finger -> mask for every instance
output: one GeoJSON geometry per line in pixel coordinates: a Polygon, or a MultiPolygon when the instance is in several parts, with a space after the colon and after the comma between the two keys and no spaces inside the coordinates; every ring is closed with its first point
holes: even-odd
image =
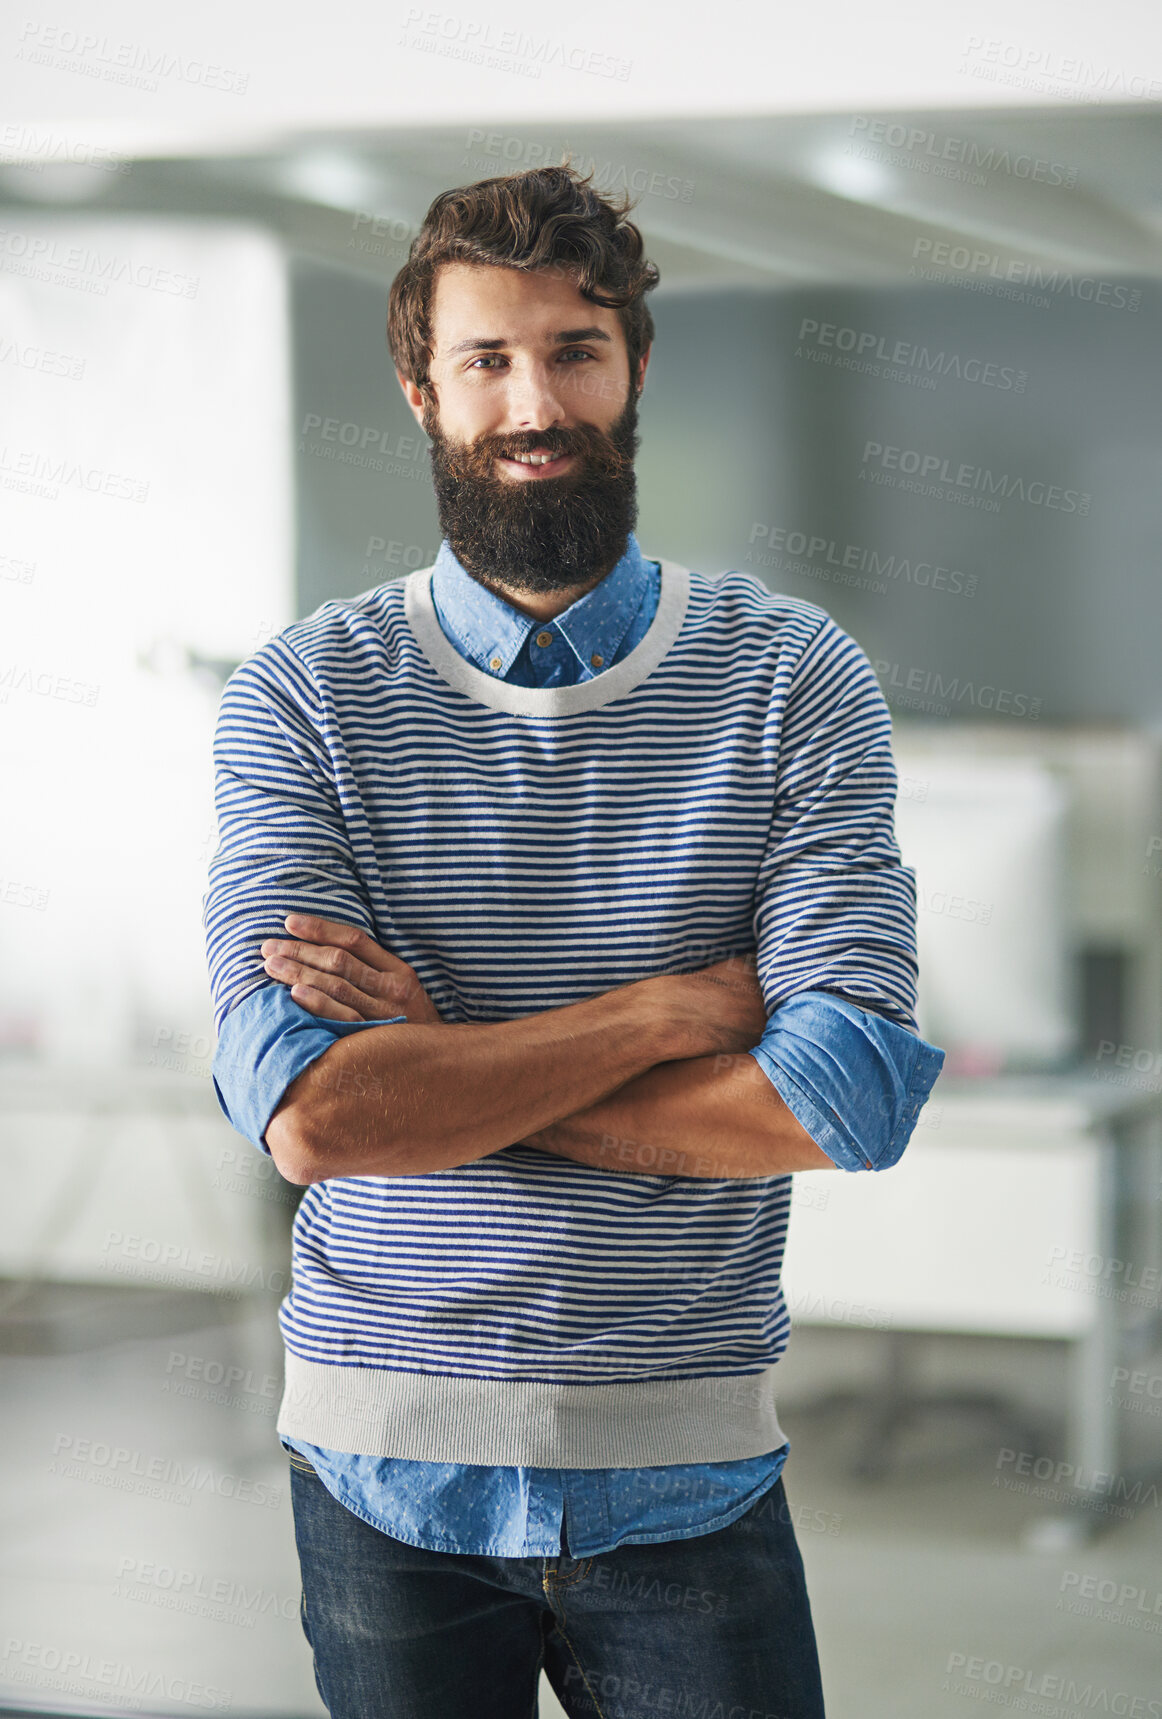
{"type": "Polygon", "coordinates": [[[382,1004],[406,1003],[414,977],[401,963],[397,973],[389,974],[369,966],[344,949],[289,940],[269,939],[261,945],[268,970],[281,974],[291,971],[289,967],[271,967],[272,962],[289,962],[301,969],[301,976],[313,983],[312,974],[326,975],[346,982],[356,994],[372,998],[382,1004]]]}
{"type": "Polygon", "coordinates": [[[274,955],[283,959],[292,960],[320,972],[334,973],[356,984],[362,979],[378,981],[379,973],[358,960],[344,948],[330,944],[284,939],[268,939],[260,947],[263,955],[274,955]]]}
{"type": "Polygon", "coordinates": [[[390,972],[407,965],[377,942],[362,928],[314,915],[292,913],[283,920],[289,931],[310,941],[331,944],[347,950],[377,971],[390,972]]]}
{"type": "Polygon", "coordinates": [[[343,1021],[360,1020],[364,1017],[334,1000],[318,989],[308,984],[299,983],[291,986],[291,994],[294,1000],[313,1014],[327,1018],[343,1021]]]}
{"type": "Polygon", "coordinates": [[[339,976],[316,970],[297,962],[277,957],[268,957],[264,964],[271,975],[292,989],[297,985],[308,987],[325,996],[341,1007],[354,1012],[354,1019],[378,1019],[384,1014],[385,1006],[384,1000],[373,994],[366,994],[339,976]]]}

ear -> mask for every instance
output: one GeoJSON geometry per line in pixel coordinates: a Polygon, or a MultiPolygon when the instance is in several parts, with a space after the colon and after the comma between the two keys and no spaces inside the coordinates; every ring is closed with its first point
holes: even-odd
{"type": "Polygon", "coordinates": [[[412,381],[404,377],[397,368],[396,375],[409,406],[418,423],[422,426],[424,407],[423,395],[417,385],[412,381]]]}
{"type": "Polygon", "coordinates": [[[637,384],[637,391],[639,395],[644,387],[646,371],[652,351],[652,344],[640,357],[639,362],[637,384]]]}

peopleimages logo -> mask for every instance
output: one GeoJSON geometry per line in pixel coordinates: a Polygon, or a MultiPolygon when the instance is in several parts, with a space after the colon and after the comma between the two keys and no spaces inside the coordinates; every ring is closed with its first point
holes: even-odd
{"type": "Polygon", "coordinates": [[[943,499],[975,500],[995,511],[999,505],[997,498],[1018,500],[1028,505],[1057,509],[1065,513],[1088,514],[1092,499],[1090,493],[1066,489],[1060,485],[963,462],[954,462],[942,454],[898,447],[869,440],[864,444],[859,477],[943,499]],[[894,478],[896,474],[918,480],[912,484],[901,484],[894,478]]]}
{"type": "MultiPolygon", "coordinates": [[[[602,162],[592,155],[572,155],[572,165],[580,175],[593,177],[596,189],[607,195],[626,191],[636,196],[653,195],[672,201],[691,202],[696,182],[643,166],[634,166],[608,158],[602,162]]],[[[543,142],[475,127],[468,129],[464,146],[467,151],[480,150],[479,155],[467,155],[460,164],[488,172],[497,160],[508,162],[510,171],[558,165],[562,151],[543,142]]]]}
{"type": "Polygon", "coordinates": [[[57,238],[16,229],[0,228],[0,271],[9,274],[23,274],[86,290],[99,295],[107,295],[111,284],[136,286],[143,289],[186,298],[197,297],[200,278],[80,245],[63,245],[57,238]]]}
{"type": "Polygon", "coordinates": [[[625,81],[630,77],[633,62],[554,36],[537,37],[512,28],[494,28],[495,21],[418,7],[409,7],[396,45],[436,52],[494,69],[511,70],[538,80],[546,67],[570,70],[625,81]]]}
{"type": "Polygon", "coordinates": [[[32,125],[11,123],[0,127],[0,164],[18,166],[26,170],[39,171],[46,165],[77,165],[125,176],[132,172],[132,162],[105,147],[71,139],[59,133],[39,131],[32,125]]]}
{"type": "Polygon", "coordinates": [[[918,126],[862,115],[853,115],[850,122],[848,135],[876,148],[866,149],[866,154],[882,156],[889,152],[903,152],[916,158],[912,164],[937,173],[947,164],[979,169],[984,173],[1005,173],[1017,178],[1069,188],[1076,186],[1078,169],[1041,158],[984,145],[973,139],[945,136],[918,126]]]}
{"type": "Polygon", "coordinates": [[[747,561],[810,577],[817,577],[845,584],[861,584],[854,575],[871,575],[863,584],[885,591],[888,580],[925,589],[970,597],[976,590],[977,575],[926,560],[885,552],[868,546],[841,542],[836,538],[764,522],[752,522],[747,561]],[[761,541],[765,547],[759,551],[753,547],[761,541]]]}
{"type": "Polygon", "coordinates": [[[150,482],[134,476],[116,473],[97,466],[86,466],[76,461],[40,450],[16,449],[4,444],[0,446],[0,485],[6,488],[35,493],[43,499],[56,500],[63,488],[139,503],[147,502],[150,482]]]}
{"type": "Polygon", "coordinates": [[[236,94],[246,94],[250,74],[149,45],[113,39],[103,34],[82,33],[66,25],[26,20],[15,55],[32,63],[45,64],[155,93],[160,87],[158,79],[171,78],[180,83],[236,94]]]}
{"type": "MultiPolygon", "coordinates": [[[[115,1698],[117,1712],[138,1711],[147,1700],[155,1713],[161,1700],[179,1701],[196,1708],[228,1712],[234,1703],[231,1691],[167,1669],[161,1672],[138,1661],[124,1661],[15,1636],[4,1638],[3,1657],[5,1681],[49,1689],[51,1693],[51,1710],[59,1713],[64,1696],[77,1695],[89,1702],[108,1706],[115,1698]]],[[[33,1711],[47,1710],[38,1705],[33,1711]]]]}
{"type": "Polygon", "coordinates": [[[931,389],[936,387],[938,378],[948,378],[1024,394],[1028,383],[1028,372],[976,356],[942,350],[931,351],[928,347],[873,331],[805,318],[800,323],[795,356],[837,365],[886,380],[903,380],[912,385],[931,389]]]}
{"type": "Polygon", "coordinates": [[[0,363],[8,363],[20,368],[72,380],[83,380],[86,360],[74,355],[34,345],[21,345],[17,340],[7,340],[0,336],[0,363]]]}
{"type": "Polygon", "coordinates": [[[62,1433],[55,1437],[49,1473],[67,1478],[83,1478],[121,1490],[156,1496],[155,1488],[169,1489],[168,1501],[189,1505],[195,1492],[211,1492],[217,1496],[270,1508],[279,1508],[283,1496],[281,1488],[246,1476],[233,1475],[197,1461],[167,1456],[150,1456],[139,1449],[62,1433]]]}
{"type": "Polygon", "coordinates": [[[115,1596],[213,1617],[216,1621],[229,1622],[252,1628],[258,1616],[279,1616],[290,1621],[298,1621],[300,1597],[259,1586],[249,1587],[243,1579],[217,1576],[124,1554],[118,1561],[117,1580],[112,1591],[115,1596]]]}
{"type": "Polygon", "coordinates": [[[1091,1681],[1083,1683],[1069,1675],[1039,1671],[1029,1667],[956,1651],[949,1653],[942,1690],[986,1699],[994,1703],[1024,1708],[1024,1696],[1042,1697],[1062,1705],[1031,1707],[1032,1712],[1072,1719],[1080,1711],[1118,1715],[1126,1719],[1162,1719],[1162,1701],[1096,1685],[1091,1681]],[[982,1685],[990,1691],[983,1694],[982,1685]]]}
{"type": "Polygon", "coordinates": [[[1089,275],[1078,275],[1058,267],[1017,259],[1005,260],[998,254],[983,249],[921,237],[914,241],[910,273],[920,278],[943,279],[942,269],[967,276],[975,282],[1033,288],[1042,293],[1063,293],[1084,302],[1092,302],[1114,309],[1139,310],[1141,301],[1140,290],[1089,275]]]}
{"type": "Polygon", "coordinates": [[[1089,1469],[1064,1459],[1056,1461],[1048,1456],[1002,1448],[998,1455],[992,1486],[1042,1496],[1060,1495],[1063,1488],[1081,1504],[1089,1506],[1095,1497],[1103,1501],[1111,1495],[1127,1501],[1126,1505],[1109,1507],[1114,1513],[1131,1514],[1131,1508],[1150,1503],[1156,1509],[1159,1505],[1158,1489],[1154,1484],[1122,1474],[1089,1469]],[[1040,1488],[1014,1476],[1029,1477],[1044,1484],[1040,1488]],[[1002,1475],[999,1470],[1011,1468],[1013,1472],[1002,1475]]]}
{"type": "Polygon", "coordinates": [[[993,683],[981,683],[918,666],[910,666],[883,659],[874,659],[873,667],[890,702],[940,715],[950,715],[957,704],[1035,720],[1040,716],[1042,700],[1013,689],[1006,689],[993,683]]]}
{"type": "Polygon", "coordinates": [[[1126,100],[1150,100],[1162,95],[1162,79],[1107,64],[1062,55],[1054,48],[970,35],[963,50],[964,68],[972,75],[979,75],[1027,88],[1056,89],[1062,98],[1085,100],[1119,96],[1126,100]]]}

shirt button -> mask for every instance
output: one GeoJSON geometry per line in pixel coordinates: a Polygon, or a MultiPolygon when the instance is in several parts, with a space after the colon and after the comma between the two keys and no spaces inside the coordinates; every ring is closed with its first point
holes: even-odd
{"type": "Polygon", "coordinates": [[[498,670],[501,665],[501,657],[494,657],[490,659],[490,665],[493,670],[498,670]]]}
{"type": "Polygon", "coordinates": [[[599,668],[602,666],[604,659],[601,653],[594,653],[591,657],[591,665],[595,668],[599,668]]]}
{"type": "Polygon", "coordinates": [[[543,647],[548,646],[552,641],[553,636],[549,631],[544,631],[537,635],[537,644],[543,647]]]}

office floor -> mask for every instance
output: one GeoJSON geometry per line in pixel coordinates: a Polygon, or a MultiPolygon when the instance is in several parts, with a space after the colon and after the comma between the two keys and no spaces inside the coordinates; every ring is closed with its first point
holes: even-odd
{"type": "MultiPolygon", "coordinates": [[[[187,1713],[194,1707],[299,1719],[323,1714],[298,1616],[298,1570],[284,1464],[274,1427],[281,1362],[275,1298],[230,1300],[181,1292],[54,1286],[4,1305],[11,1286],[0,1286],[0,1399],[5,1403],[0,1568],[0,1705],[41,1711],[187,1713]]],[[[1014,1430],[972,1413],[931,1413],[903,1433],[888,1475],[872,1482],[851,1472],[867,1410],[819,1406],[819,1394],[840,1382],[871,1382],[884,1357],[878,1333],[798,1328],[792,1337],[779,1409],[793,1449],[784,1477],[812,1592],[830,1719],[946,1719],[979,1711],[975,1701],[1067,1716],[1100,1711],[1150,1713],[1162,1687],[1162,1557],[1159,1494],[1144,1488],[1145,1506],[1090,1542],[1030,1551],[1021,1532],[1054,1506],[1035,1476],[1019,1482],[1014,1430]]],[[[926,1383],[1001,1389],[1044,1427],[1049,1454],[1059,1455],[1063,1352],[1046,1343],[938,1341],[921,1347],[926,1383]]],[[[1162,1449],[1162,1398],[1140,1389],[1126,1418],[1130,1461],[1162,1449]]],[[[541,1715],[557,1719],[561,1709],[543,1682],[541,1715]]],[[[1162,1378],[1162,1357],[1140,1363],[1146,1378],[1162,1378]]]]}

